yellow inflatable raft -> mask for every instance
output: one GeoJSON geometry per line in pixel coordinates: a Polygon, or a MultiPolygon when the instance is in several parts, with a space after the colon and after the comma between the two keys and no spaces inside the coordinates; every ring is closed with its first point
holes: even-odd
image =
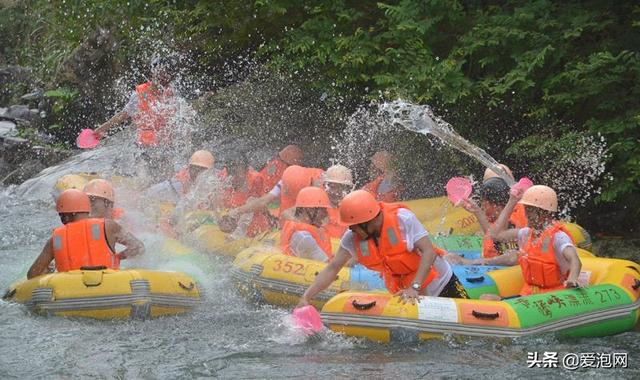
{"type": "Polygon", "coordinates": [[[36,314],[103,319],[123,318],[144,319],[154,317],[186,313],[200,303],[199,290],[194,280],[190,277],[178,272],[163,272],[147,270],[131,270],[92,269],[48,274],[13,284],[3,298],[7,300],[24,304],[36,314]]]}
{"type": "MultiPolygon", "coordinates": [[[[640,302],[640,265],[629,261],[613,259],[582,257],[582,277],[589,285],[583,288],[563,290],[524,297],[506,298],[502,301],[469,300],[434,297],[423,297],[418,305],[402,304],[398,298],[382,292],[350,292],[340,293],[325,304],[322,310],[323,322],[335,331],[385,342],[399,340],[421,340],[441,337],[445,334],[456,334],[473,336],[514,337],[547,332],[559,332],[564,335],[579,337],[612,335],[634,329],[638,321],[640,302]]],[[[518,266],[486,273],[497,283],[497,293],[503,297],[515,297],[524,283],[518,266]]]]}
{"type": "MultiPolygon", "coordinates": [[[[325,263],[296,257],[283,255],[278,248],[269,246],[255,246],[244,250],[234,260],[233,267],[230,272],[234,283],[241,293],[256,302],[282,306],[291,306],[296,304],[303,293],[314,280],[317,274],[326,267],[325,263]]],[[[313,302],[315,306],[320,307],[328,300],[339,292],[351,289],[369,290],[382,288],[383,284],[381,279],[374,273],[360,266],[352,268],[345,267],[339,273],[336,279],[330,287],[317,295],[313,302]]]]}

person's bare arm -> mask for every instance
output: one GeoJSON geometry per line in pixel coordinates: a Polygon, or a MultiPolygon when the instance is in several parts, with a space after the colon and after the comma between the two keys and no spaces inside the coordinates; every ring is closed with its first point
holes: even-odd
{"type": "Polygon", "coordinates": [[[489,229],[491,238],[495,241],[503,242],[516,241],[517,237],[518,229],[508,229],[508,224],[512,213],[518,201],[522,198],[523,192],[521,189],[513,189],[510,193],[510,197],[508,202],[501,212],[496,222],[493,227],[489,229]]]}
{"type": "Polygon", "coordinates": [[[244,205],[229,211],[229,215],[233,217],[241,214],[250,212],[265,208],[270,203],[278,199],[279,197],[272,194],[268,193],[263,196],[259,198],[249,201],[244,205]]]}
{"type": "Polygon", "coordinates": [[[145,253],[145,247],[143,243],[117,223],[110,220],[105,220],[107,237],[109,242],[114,242],[114,246],[117,243],[125,246],[127,248],[117,255],[121,260],[143,254],[145,253]]]}
{"type": "MultiPolygon", "coordinates": [[[[433,248],[433,246],[427,235],[415,242],[415,247],[419,250],[421,258],[413,281],[414,283],[423,284],[423,283],[431,269],[436,258],[436,254],[433,248]]],[[[399,290],[395,295],[401,296],[404,304],[404,302],[409,301],[414,305],[419,298],[419,292],[411,287],[408,288],[399,290]]]]}
{"type": "Polygon", "coordinates": [[[569,263],[570,267],[569,273],[567,279],[564,283],[565,287],[569,288],[572,287],[579,287],[578,279],[581,269],[582,264],[575,247],[571,246],[566,246],[562,252],[562,255],[566,258],[569,263]]]}
{"type": "Polygon", "coordinates": [[[43,248],[40,254],[36,259],[30,268],[27,273],[27,278],[30,279],[37,276],[48,273],[49,269],[49,265],[54,258],[53,250],[52,248],[51,239],[49,239],[43,248]]]}
{"type": "Polygon", "coordinates": [[[489,258],[482,258],[470,260],[465,260],[463,264],[466,265],[482,265],[505,266],[512,266],[518,264],[518,250],[511,250],[501,255],[489,258]]]}
{"type": "Polygon", "coordinates": [[[298,307],[309,305],[311,300],[315,295],[329,287],[333,281],[335,281],[337,275],[351,257],[351,255],[348,251],[341,247],[330,262],[316,277],[314,281],[305,292],[301,298],[297,306],[298,307]]]}
{"type": "Polygon", "coordinates": [[[483,210],[473,201],[468,199],[464,199],[461,204],[464,209],[474,215],[478,221],[482,229],[483,233],[489,232],[490,224],[483,210]]]}
{"type": "Polygon", "coordinates": [[[111,129],[115,126],[124,122],[129,118],[129,114],[123,110],[117,113],[107,121],[98,128],[94,130],[94,134],[97,138],[101,138],[111,129]]]}

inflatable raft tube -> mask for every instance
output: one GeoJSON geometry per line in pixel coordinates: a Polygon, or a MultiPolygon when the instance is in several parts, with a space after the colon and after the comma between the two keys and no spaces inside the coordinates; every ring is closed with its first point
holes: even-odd
{"type": "MultiPolygon", "coordinates": [[[[317,274],[326,267],[326,263],[318,261],[283,255],[278,248],[270,246],[257,246],[243,250],[235,259],[230,273],[234,283],[241,293],[255,302],[287,307],[296,305],[303,293],[314,280],[317,274]]],[[[339,273],[336,279],[329,288],[317,295],[312,302],[316,307],[320,307],[328,300],[339,292],[352,289],[366,290],[383,289],[384,283],[378,274],[359,265],[352,268],[345,267],[339,273]]]]}
{"type": "Polygon", "coordinates": [[[495,271],[489,274],[496,283],[496,293],[504,297],[515,297],[497,301],[469,300],[434,297],[422,297],[418,305],[402,304],[398,298],[382,292],[347,292],[338,294],[326,303],[322,310],[323,322],[332,330],[352,336],[363,337],[378,341],[412,341],[439,338],[446,334],[492,337],[517,337],[541,333],[557,332],[562,335],[574,337],[608,336],[632,330],[638,322],[640,302],[640,265],[624,260],[589,257],[582,257],[583,271],[587,276],[582,279],[590,284],[586,288],[568,289],[523,297],[516,297],[523,282],[519,266],[495,271]]]}
{"type": "Polygon", "coordinates": [[[33,313],[49,316],[83,317],[99,319],[144,319],[162,316],[183,314],[190,311],[200,303],[200,294],[197,284],[190,276],[177,272],[165,272],[146,270],[113,270],[100,267],[48,274],[19,282],[10,287],[3,299],[23,304],[33,313]]]}

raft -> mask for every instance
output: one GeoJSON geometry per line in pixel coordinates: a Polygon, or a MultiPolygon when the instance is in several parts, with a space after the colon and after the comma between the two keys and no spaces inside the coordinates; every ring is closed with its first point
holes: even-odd
{"type": "MultiPolygon", "coordinates": [[[[248,248],[239,253],[235,259],[230,273],[235,286],[244,296],[257,303],[288,307],[296,305],[304,292],[314,280],[316,276],[327,264],[322,262],[285,255],[276,247],[263,245],[248,248]]],[[[341,291],[358,289],[365,290],[384,289],[384,283],[377,273],[369,270],[362,266],[357,265],[352,268],[345,267],[339,273],[336,279],[330,287],[316,295],[312,302],[318,308],[341,291]]]]}
{"type": "Polygon", "coordinates": [[[581,279],[588,287],[569,289],[523,297],[516,297],[523,283],[520,267],[516,266],[489,272],[483,275],[491,278],[495,285],[494,293],[506,298],[501,301],[470,300],[435,297],[422,297],[418,305],[402,304],[399,298],[383,292],[346,292],[338,294],[325,304],[321,313],[323,321],[331,330],[351,336],[362,337],[377,341],[414,341],[439,338],[446,334],[472,336],[512,338],[542,333],[557,333],[563,336],[576,337],[596,337],[613,335],[632,330],[638,324],[640,301],[640,266],[632,261],[591,257],[582,257],[582,268],[581,279]]]}
{"type": "Polygon", "coordinates": [[[34,313],[47,316],[83,317],[99,319],[145,319],[162,316],[183,314],[190,311],[200,303],[200,294],[197,284],[190,276],[177,272],[165,272],[146,270],[117,270],[98,268],[52,273],[19,282],[10,287],[3,299],[23,304],[34,313]]]}
{"type": "MultiPolygon", "coordinates": [[[[326,263],[282,254],[280,249],[271,245],[260,245],[246,248],[237,255],[232,265],[231,276],[238,289],[252,301],[286,307],[295,306],[304,292],[314,280],[316,275],[326,267],[326,263]]],[[[379,274],[360,265],[350,268],[343,268],[334,283],[326,290],[318,294],[312,303],[319,308],[338,292],[353,289],[387,291],[379,274]]],[[[491,273],[506,267],[475,265],[476,266],[452,265],[453,271],[471,298],[476,299],[487,293],[498,294],[498,283],[491,273]]],[[[432,241],[449,252],[458,254],[470,259],[479,258],[482,240],[475,236],[432,236],[432,241]]],[[[591,253],[578,248],[579,257],[594,257],[591,253]]],[[[331,242],[339,245],[339,240],[335,239],[331,242]]]]}

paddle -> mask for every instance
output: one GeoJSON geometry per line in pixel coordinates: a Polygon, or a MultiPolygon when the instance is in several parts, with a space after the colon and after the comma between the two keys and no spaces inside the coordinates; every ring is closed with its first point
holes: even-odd
{"type": "Polygon", "coordinates": [[[322,321],[320,315],[314,306],[310,305],[300,307],[293,310],[293,316],[292,320],[294,327],[301,328],[306,335],[313,335],[319,332],[323,329],[322,321]]]}
{"type": "Polygon", "coordinates": [[[76,142],[78,147],[82,149],[90,149],[95,147],[99,144],[99,139],[95,135],[94,131],[91,129],[83,129],[78,136],[76,142]]]}
{"type": "Polygon", "coordinates": [[[446,187],[447,194],[448,198],[454,205],[458,205],[462,201],[469,198],[472,192],[472,186],[471,182],[468,178],[464,177],[453,177],[447,182],[446,187]]]}

